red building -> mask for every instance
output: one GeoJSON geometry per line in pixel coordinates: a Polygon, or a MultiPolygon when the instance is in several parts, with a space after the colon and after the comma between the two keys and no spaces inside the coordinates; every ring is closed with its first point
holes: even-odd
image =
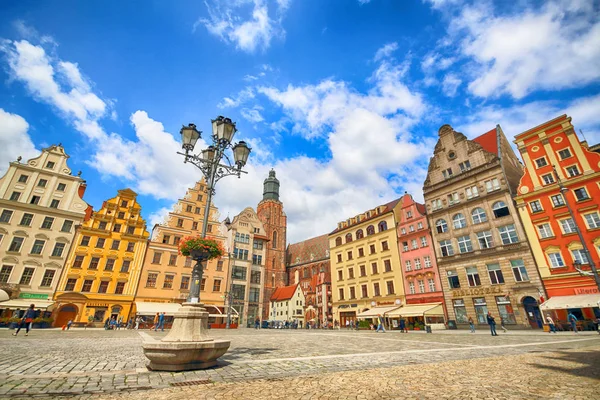
{"type": "Polygon", "coordinates": [[[555,320],[566,322],[568,311],[572,312],[579,320],[591,320],[600,315],[598,308],[600,297],[598,287],[591,272],[591,262],[598,266],[600,262],[600,209],[600,154],[590,151],[586,142],[580,142],[569,117],[563,115],[516,136],[515,140],[525,164],[525,172],[520,183],[516,200],[523,223],[549,300],[540,307],[545,314],[554,313],[555,320]]]}

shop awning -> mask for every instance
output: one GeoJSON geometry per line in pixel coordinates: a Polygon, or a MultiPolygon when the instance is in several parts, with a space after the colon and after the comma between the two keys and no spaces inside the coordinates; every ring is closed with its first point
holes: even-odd
{"type": "MultiPolygon", "coordinates": [[[[214,305],[204,304],[205,309],[208,309],[206,310],[210,312],[209,317],[218,318],[226,318],[227,314],[222,312],[219,306],[214,305]],[[211,309],[215,310],[219,313],[218,314],[210,313],[211,309]]],[[[231,316],[235,318],[239,317],[239,314],[235,308],[236,307],[231,307],[232,312],[231,316]]]]}
{"type": "Polygon", "coordinates": [[[543,303],[539,306],[541,310],[554,310],[558,309],[581,308],[586,308],[599,307],[600,298],[600,294],[584,294],[580,295],[560,296],[552,297],[543,303]]]}
{"type": "Polygon", "coordinates": [[[362,312],[357,315],[357,318],[373,318],[378,316],[379,315],[384,316],[388,316],[386,314],[395,309],[399,308],[399,306],[395,305],[391,306],[386,306],[374,307],[368,310],[362,312]]]}
{"type": "Polygon", "coordinates": [[[391,317],[412,317],[428,315],[433,316],[444,316],[443,309],[441,303],[427,303],[429,304],[407,305],[400,308],[393,310],[386,316],[391,317]]]}
{"type": "Polygon", "coordinates": [[[176,311],[178,311],[182,304],[176,303],[166,303],[144,302],[136,302],[136,311],[137,315],[146,316],[154,316],[157,312],[160,313],[164,312],[168,316],[173,316],[176,311]]]}
{"type": "Polygon", "coordinates": [[[39,309],[47,309],[55,303],[53,301],[33,299],[14,299],[0,302],[0,309],[16,309],[18,308],[23,309],[27,309],[32,304],[34,304],[36,310],[39,309]]]}

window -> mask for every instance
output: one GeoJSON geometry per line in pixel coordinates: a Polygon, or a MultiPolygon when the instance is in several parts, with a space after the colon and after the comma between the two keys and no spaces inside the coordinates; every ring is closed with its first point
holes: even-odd
{"type": "Polygon", "coordinates": [[[43,222],[41,226],[41,229],[51,229],[54,221],[54,218],[52,217],[45,217],[43,222]]]}
{"type": "Polygon", "coordinates": [[[575,165],[574,165],[566,168],[567,175],[570,177],[574,177],[580,174],[577,166],[575,165]]]}
{"type": "Polygon", "coordinates": [[[366,269],[365,265],[362,265],[358,268],[360,268],[360,275],[361,277],[365,277],[366,275],[366,269]]]}
{"type": "Polygon", "coordinates": [[[244,300],[245,296],[245,286],[243,285],[234,285],[236,284],[232,285],[232,294],[234,299],[243,300],[244,300]]]}
{"type": "MultiPolygon", "coordinates": [[[[22,274],[21,278],[19,282],[20,285],[29,285],[33,276],[34,272],[35,269],[30,267],[25,267],[22,274]]],[[[5,283],[7,282],[2,282],[5,283]]]]}
{"type": "Polygon", "coordinates": [[[425,285],[424,280],[418,280],[419,289],[419,293],[425,293],[425,285]]]}
{"type": "Polygon", "coordinates": [[[541,176],[544,184],[547,185],[554,183],[554,177],[552,173],[550,173],[541,176]]]}
{"type": "Polygon", "coordinates": [[[90,236],[83,236],[80,244],[82,246],[88,246],[90,241],[90,236]]]}
{"type": "Polygon", "coordinates": [[[170,240],[170,236],[168,235],[163,235],[162,242],[164,244],[169,244],[170,240]]]}
{"type": "Polygon", "coordinates": [[[548,257],[550,261],[551,267],[554,268],[564,267],[565,265],[564,261],[559,251],[554,253],[548,253],[548,257]]]}
{"type": "Polygon", "coordinates": [[[409,251],[409,248],[408,243],[409,242],[405,241],[403,243],[402,241],[403,248],[403,252],[405,252],[409,251]]]}
{"type": "Polygon", "coordinates": [[[134,250],[135,243],[133,242],[129,242],[127,243],[127,247],[126,251],[129,252],[133,252],[134,250]]]}
{"type": "Polygon", "coordinates": [[[395,293],[394,290],[394,285],[393,281],[388,281],[386,282],[387,290],[387,294],[390,295],[395,293]]]}
{"type": "Polygon", "coordinates": [[[368,296],[368,291],[367,286],[368,285],[364,284],[362,285],[361,286],[361,294],[362,298],[367,298],[368,296]]]}
{"type": "Polygon", "coordinates": [[[494,203],[492,207],[495,218],[500,218],[506,216],[510,214],[508,207],[503,201],[499,201],[494,203]]]}
{"type": "Polygon", "coordinates": [[[107,293],[108,285],[109,285],[109,281],[101,281],[98,288],[98,293],[107,293]]]}
{"type": "Polygon", "coordinates": [[[30,204],[37,205],[39,202],[41,198],[40,196],[34,196],[36,195],[32,196],[31,201],[30,199],[30,204]]]}
{"type": "Polygon", "coordinates": [[[572,156],[569,148],[566,148],[559,151],[558,150],[558,154],[561,159],[562,160],[568,158],[569,158],[572,156]]]}
{"type": "Polygon", "coordinates": [[[73,278],[69,278],[65,286],[65,291],[74,291],[77,280],[78,279],[73,278]]]}
{"type": "Polygon", "coordinates": [[[246,267],[238,266],[234,266],[233,269],[232,274],[232,278],[238,280],[246,280],[247,273],[247,269],[246,267]]]}
{"type": "Polygon", "coordinates": [[[493,247],[493,242],[492,235],[491,231],[483,231],[476,234],[477,236],[480,249],[488,249],[492,247],[493,247]]]}
{"type": "Polygon", "coordinates": [[[415,270],[419,270],[423,267],[421,267],[421,262],[420,258],[416,258],[415,260],[414,258],[415,270]]]}
{"type": "Polygon", "coordinates": [[[110,259],[107,259],[104,269],[106,271],[113,271],[115,262],[116,260],[112,258],[108,258],[110,259]]]}
{"type": "Polygon", "coordinates": [[[553,205],[553,207],[557,207],[565,205],[563,196],[561,195],[563,194],[558,194],[550,197],[553,205]]]}
{"type": "Polygon", "coordinates": [[[0,222],[7,223],[9,223],[13,213],[13,211],[8,210],[4,210],[3,210],[1,215],[0,213],[0,222]]]}
{"type": "Polygon", "coordinates": [[[73,225],[73,221],[69,220],[65,220],[61,228],[61,232],[71,232],[72,227],[73,225]]]}
{"type": "Polygon", "coordinates": [[[169,258],[168,266],[175,266],[177,261],[177,254],[171,254],[169,258]]]}
{"type": "Polygon", "coordinates": [[[358,256],[360,257],[364,257],[364,250],[363,248],[359,248],[358,251],[358,256]]]}
{"type": "Polygon", "coordinates": [[[40,287],[50,287],[52,284],[53,279],[55,275],[56,270],[46,270],[44,274],[41,282],[40,287]]]}
{"type": "Polygon", "coordinates": [[[254,240],[253,243],[253,248],[257,250],[262,250],[263,248],[263,242],[260,240],[254,240]]]}
{"type": "Polygon", "coordinates": [[[261,271],[251,271],[251,274],[250,283],[255,284],[260,284],[261,278],[261,271]]]}
{"type": "Polygon", "coordinates": [[[10,200],[13,201],[18,201],[20,197],[21,193],[16,191],[13,191],[10,197],[10,200]]]}
{"type": "Polygon", "coordinates": [[[499,264],[488,264],[487,267],[488,272],[491,284],[504,284],[504,278],[499,264]]]}
{"type": "Polygon", "coordinates": [[[465,324],[468,323],[468,318],[465,306],[464,301],[463,299],[455,299],[457,300],[453,300],[453,306],[456,318],[457,323],[461,323],[465,324]]]}
{"type": "Polygon", "coordinates": [[[478,273],[477,267],[467,267],[466,270],[467,277],[468,283],[470,287],[479,286],[481,285],[481,282],[480,277],[478,273]]]}
{"type": "Polygon", "coordinates": [[[111,250],[118,250],[120,245],[120,240],[113,240],[111,244],[111,250]]]}
{"type": "Polygon", "coordinates": [[[422,237],[420,237],[421,247],[426,247],[428,245],[427,240],[428,239],[424,236],[422,237]]]}
{"type": "Polygon", "coordinates": [[[31,225],[33,218],[33,214],[28,213],[24,213],[21,220],[19,225],[24,226],[31,226],[31,225]]]}
{"type": "Polygon", "coordinates": [[[56,210],[59,206],[60,202],[60,200],[54,199],[51,201],[50,208],[55,208],[56,210]]]}
{"type": "Polygon", "coordinates": [[[406,271],[412,271],[412,267],[411,260],[407,260],[406,259],[405,264],[406,271]]]}
{"type": "Polygon", "coordinates": [[[416,292],[414,282],[410,281],[409,284],[409,293],[411,294],[415,294],[416,292]]]}
{"type": "Polygon", "coordinates": [[[258,288],[250,288],[249,291],[249,301],[254,303],[258,303],[260,300],[260,289],[258,288]]]}
{"type": "Polygon", "coordinates": [[[470,162],[471,161],[467,160],[466,161],[459,163],[459,167],[462,173],[470,169],[471,167],[470,162]]]}
{"type": "Polygon", "coordinates": [[[575,189],[573,192],[578,202],[579,201],[590,199],[584,186],[583,188],[575,189]]]}
{"type": "Polygon", "coordinates": [[[452,177],[453,173],[451,168],[449,168],[447,169],[442,171],[443,176],[446,180],[447,179],[451,177],[452,177]]]}
{"type": "Polygon", "coordinates": [[[559,221],[563,232],[565,234],[574,233],[576,232],[576,228],[574,220],[572,218],[568,218],[559,221]]]}
{"type": "Polygon", "coordinates": [[[366,230],[367,234],[367,235],[371,235],[375,234],[375,229],[373,225],[369,225],[366,230]]]}
{"type": "Polygon", "coordinates": [[[162,254],[161,252],[156,252],[156,250],[153,254],[153,258],[152,263],[155,264],[160,264],[161,260],[162,254]]]}
{"type": "Polygon", "coordinates": [[[352,251],[348,251],[347,254],[347,258],[348,260],[352,260],[353,259],[353,255],[352,251]]]}
{"type": "Polygon", "coordinates": [[[173,287],[174,275],[170,274],[166,274],[163,283],[163,289],[170,289],[173,287]]]}
{"type": "Polygon", "coordinates": [[[192,222],[192,228],[190,229],[194,230],[197,230],[198,228],[198,222],[194,222],[196,221],[192,222]]]}
{"type": "Polygon", "coordinates": [[[501,237],[502,243],[506,245],[507,244],[517,243],[518,241],[518,237],[515,228],[513,224],[498,228],[501,237]]]}
{"type": "Polygon", "coordinates": [[[516,282],[520,282],[529,281],[529,279],[527,271],[523,261],[523,260],[518,259],[520,260],[511,260],[511,266],[513,273],[514,278],[516,282]]]}
{"type": "Polygon", "coordinates": [[[114,224],[113,229],[112,231],[115,232],[120,232],[121,230],[121,224],[114,224]]]}
{"type": "Polygon", "coordinates": [[[455,193],[452,193],[447,196],[449,205],[453,205],[458,203],[460,202],[459,197],[457,192],[453,192],[455,193]]]}
{"type": "Polygon", "coordinates": [[[493,179],[486,181],[485,182],[486,190],[488,193],[496,190],[500,189],[500,185],[498,180],[497,178],[493,178],[493,179]]]}
{"type": "Polygon", "coordinates": [[[486,302],[485,298],[473,298],[473,300],[475,311],[476,316],[479,324],[486,324],[487,322],[487,315],[488,311],[486,302]]]}
{"type": "Polygon", "coordinates": [[[465,236],[460,237],[457,239],[460,253],[465,253],[473,251],[473,249],[470,236],[469,235],[465,235],[465,236]]]}
{"type": "Polygon", "coordinates": [[[424,264],[425,268],[431,268],[432,266],[431,260],[430,256],[424,256],[424,264]]]}
{"type": "Polygon", "coordinates": [[[444,233],[448,231],[448,229],[446,221],[444,219],[440,219],[436,221],[436,229],[438,233],[444,233]]]}
{"type": "Polygon", "coordinates": [[[19,183],[26,183],[28,179],[28,177],[29,176],[21,174],[23,175],[20,175],[20,176],[18,180],[19,183]]]}
{"type": "Polygon", "coordinates": [[[123,294],[125,285],[125,282],[124,282],[120,281],[122,282],[117,282],[115,289],[115,294],[123,294]]]}
{"type": "Polygon", "coordinates": [[[378,231],[381,232],[387,230],[387,222],[385,221],[381,221],[378,225],[378,231]]]}
{"type": "Polygon", "coordinates": [[[543,211],[543,209],[539,200],[537,200],[530,202],[529,205],[532,213],[534,213],[543,211]]]}
{"type": "Polygon", "coordinates": [[[59,183],[57,186],[57,191],[65,191],[66,188],[66,184],[64,183],[59,183]]]}
{"type": "Polygon", "coordinates": [[[465,228],[467,225],[466,220],[463,214],[461,213],[459,213],[453,216],[453,221],[454,229],[458,229],[465,228]]]}
{"type": "Polygon", "coordinates": [[[441,252],[442,256],[453,256],[454,252],[452,244],[450,240],[444,240],[439,242],[441,252]]]}
{"type": "Polygon", "coordinates": [[[376,262],[374,262],[371,264],[372,268],[372,274],[378,274],[378,266],[376,262]]]}
{"type": "Polygon", "coordinates": [[[277,232],[275,232],[277,231],[273,232],[272,248],[277,248],[277,232]]]}
{"type": "Polygon", "coordinates": [[[435,282],[433,278],[428,278],[428,283],[429,291],[431,292],[435,292],[436,290],[435,282]]]}
{"type": "Polygon", "coordinates": [[[583,215],[588,228],[591,229],[600,228],[600,217],[597,211],[592,213],[583,215]]]}
{"type": "Polygon", "coordinates": [[[341,281],[343,280],[343,271],[339,270],[338,273],[338,280],[341,281]]]}
{"type": "Polygon", "coordinates": [[[547,162],[545,157],[543,157],[535,160],[536,167],[539,168],[543,167],[547,165],[547,162]]]}
{"type": "Polygon", "coordinates": [[[479,196],[477,186],[471,186],[473,187],[466,188],[465,192],[466,192],[467,199],[471,199],[479,196]]]}
{"type": "Polygon", "coordinates": [[[572,253],[574,262],[577,262],[581,264],[589,264],[589,261],[587,256],[584,250],[582,249],[575,249],[571,251],[572,253]]]}
{"type": "Polygon", "coordinates": [[[55,162],[49,161],[48,161],[45,168],[49,169],[53,169],[55,165],[55,162]]]}
{"type": "Polygon", "coordinates": [[[183,290],[188,290],[189,288],[190,280],[190,276],[182,276],[180,285],[180,289],[183,290]]]}
{"type": "Polygon", "coordinates": [[[99,259],[98,257],[92,257],[90,261],[90,263],[88,267],[89,270],[96,270],[98,269],[99,259]]]}
{"type": "Polygon", "coordinates": [[[339,288],[339,300],[344,300],[344,290],[343,288],[339,288]]]}
{"type": "Polygon", "coordinates": [[[432,201],[432,205],[431,206],[433,211],[437,210],[442,208],[442,203],[440,199],[436,199],[432,201]]]}
{"type": "Polygon", "coordinates": [[[384,260],[384,272],[390,272],[392,271],[391,262],[389,259],[388,260],[384,260]]]}
{"type": "Polygon", "coordinates": [[[90,292],[92,287],[93,281],[94,280],[84,280],[82,287],[81,292],[90,292]]]}
{"type": "Polygon", "coordinates": [[[349,288],[350,292],[350,297],[348,298],[353,299],[355,299],[356,298],[355,287],[351,287],[349,288]]]}
{"type": "Polygon", "coordinates": [[[130,265],[131,261],[129,260],[124,260],[122,264],[120,272],[123,273],[127,273],[129,270],[130,265]]]}
{"type": "Polygon", "coordinates": [[[20,252],[22,244],[23,244],[24,240],[24,238],[18,237],[14,237],[9,247],[8,251],[11,252],[20,252]]]}
{"type": "Polygon", "coordinates": [[[337,237],[335,241],[336,245],[337,246],[338,246],[342,245],[342,241],[341,237],[337,237]]]}
{"type": "Polygon", "coordinates": [[[126,200],[122,200],[120,204],[121,207],[126,207],[128,206],[128,202],[126,200]]]}
{"type": "Polygon", "coordinates": [[[184,223],[183,219],[179,218],[177,220],[176,226],[177,224],[177,227],[183,227],[183,221],[184,223]]]}
{"type": "Polygon", "coordinates": [[[545,223],[543,224],[537,225],[538,234],[541,239],[547,238],[554,237],[554,236],[549,223],[545,223]]]}
{"type": "Polygon", "coordinates": [[[342,262],[342,256],[341,254],[337,254],[337,262],[340,263],[342,262]]]}
{"type": "Polygon", "coordinates": [[[411,212],[410,210],[406,212],[406,218],[408,219],[413,217],[412,210],[411,212]]]}
{"type": "Polygon", "coordinates": [[[458,276],[456,270],[449,270],[447,271],[449,287],[452,289],[456,289],[460,288],[460,281],[458,276]]]}
{"type": "Polygon", "coordinates": [[[349,268],[348,272],[349,274],[349,279],[354,279],[354,272],[353,268],[349,268]]]}
{"type": "Polygon", "coordinates": [[[13,266],[3,265],[0,271],[0,283],[8,283],[9,278],[11,273],[13,269],[13,266]]]}
{"type": "Polygon", "coordinates": [[[148,273],[146,284],[146,287],[151,288],[152,288],[156,287],[156,285],[158,274],[156,273],[148,273]]]}
{"type": "Polygon", "coordinates": [[[96,244],[95,248],[104,248],[105,243],[106,239],[104,238],[98,238],[96,244]]]}
{"type": "Polygon", "coordinates": [[[47,184],[48,181],[45,179],[40,179],[38,182],[37,186],[40,187],[45,188],[47,184]]]}
{"type": "Polygon", "coordinates": [[[378,282],[376,282],[373,284],[374,292],[374,296],[380,296],[380,286],[378,282]]]}
{"type": "Polygon", "coordinates": [[[55,243],[55,245],[51,255],[53,257],[62,257],[65,247],[65,244],[63,243],[55,243]]]}
{"type": "Polygon", "coordinates": [[[411,245],[412,249],[418,249],[418,244],[417,239],[412,239],[411,241],[411,245]]]}
{"type": "Polygon", "coordinates": [[[417,225],[417,229],[423,229],[423,223],[421,222],[420,221],[417,225]]]}
{"type": "Polygon", "coordinates": [[[80,268],[82,267],[83,259],[84,261],[84,256],[80,255],[77,255],[74,260],[72,268],[80,268]]]}
{"type": "Polygon", "coordinates": [[[132,235],[135,233],[135,227],[133,226],[128,226],[127,229],[127,234],[132,235]]]}

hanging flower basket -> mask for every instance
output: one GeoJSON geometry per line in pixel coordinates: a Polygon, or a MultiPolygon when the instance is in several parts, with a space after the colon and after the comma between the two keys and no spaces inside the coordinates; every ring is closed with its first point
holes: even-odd
{"type": "Polygon", "coordinates": [[[195,259],[209,260],[222,257],[224,255],[225,251],[221,243],[213,239],[207,238],[203,239],[197,236],[189,236],[180,241],[179,250],[180,254],[195,259]]]}

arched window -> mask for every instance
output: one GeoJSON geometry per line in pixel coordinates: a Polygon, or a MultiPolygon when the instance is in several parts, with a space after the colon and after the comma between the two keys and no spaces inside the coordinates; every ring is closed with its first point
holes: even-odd
{"type": "Polygon", "coordinates": [[[308,278],[309,276],[309,270],[308,268],[304,268],[303,271],[303,278],[308,278]]]}
{"type": "Polygon", "coordinates": [[[382,221],[378,224],[378,228],[379,232],[381,232],[387,230],[387,223],[386,221],[382,221]]]}
{"type": "Polygon", "coordinates": [[[448,227],[446,222],[444,219],[440,219],[436,221],[436,228],[438,233],[443,233],[448,231],[448,227]]]}
{"type": "Polygon", "coordinates": [[[275,230],[273,233],[273,239],[272,248],[277,248],[277,233],[275,230]]]}
{"type": "Polygon", "coordinates": [[[473,224],[477,224],[482,223],[487,221],[487,216],[483,208],[478,207],[474,209],[471,212],[473,224]]]}
{"type": "Polygon", "coordinates": [[[375,234],[375,229],[373,225],[369,225],[366,230],[367,234],[367,235],[371,235],[375,234]]]}
{"type": "Polygon", "coordinates": [[[347,243],[352,242],[353,238],[352,239],[352,235],[353,234],[350,233],[346,234],[345,238],[345,242],[347,243]]]}
{"type": "Polygon", "coordinates": [[[341,237],[337,237],[335,241],[335,245],[338,246],[342,245],[342,239],[341,237]]]}
{"type": "Polygon", "coordinates": [[[499,202],[494,203],[492,207],[494,214],[495,217],[498,218],[509,215],[510,213],[507,205],[502,201],[497,201],[499,202]]]}
{"type": "Polygon", "coordinates": [[[364,236],[362,229],[360,229],[356,231],[356,238],[357,240],[363,238],[364,236]]]}
{"type": "Polygon", "coordinates": [[[313,276],[316,275],[316,267],[313,267],[312,270],[312,274],[313,276]]]}
{"type": "Polygon", "coordinates": [[[453,216],[453,221],[454,229],[459,229],[463,228],[467,226],[466,220],[463,214],[462,213],[458,213],[453,216]]]}

